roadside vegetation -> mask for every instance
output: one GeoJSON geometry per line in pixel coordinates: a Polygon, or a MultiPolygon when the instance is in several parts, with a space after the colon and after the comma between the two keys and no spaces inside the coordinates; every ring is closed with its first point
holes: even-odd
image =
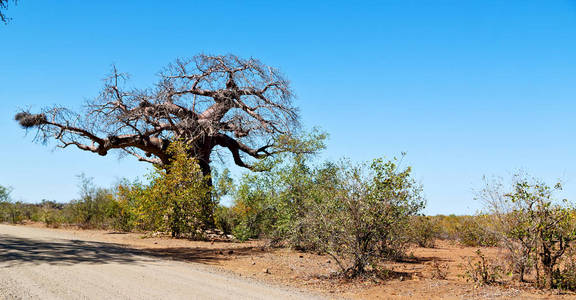
{"type": "MultiPolygon", "coordinates": [[[[476,258],[469,261],[464,276],[478,285],[499,284],[512,281],[530,284],[539,288],[576,290],[576,260],[573,248],[576,238],[576,215],[572,202],[553,197],[561,185],[549,186],[539,180],[518,175],[507,185],[500,181],[488,181],[478,195],[485,204],[483,211],[473,216],[424,216],[425,201],[422,187],[414,180],[411,167],[403,162],[404,154],[390,159],[379,158],[359,163],[344,159],[337,161],[321,161],[316,156],[325,146],[326,134],[317,130],[305,134],[299,124],[298,109],[292,105],[293,93],[289,83],[278,70],[253,59],[242,59],[233,55],[217,56],[199,55],[189,59],[177,60],[159,74],[159,82],[154,89],[131,89],[124,86],[127,76],[114,68],[99,97],[88,101],[84,111],[77,113],[60,106],[46,108],[37,113],[21,110],[14,118],[25,130],[36,130],[36,139],[41,142],[56,141],[62,147],[71,146],[103,156],[116,149],[154,166],[144,180],[125,181],[110,189],[96,187],[89,177],[79,176],[80,197],[68,203],[42,202],[34,204],[12,201],[10,188],[0,186],[0,222],[21,223],[28,221],[43,222],[49,227],[74,226],[81,228],[150,233],[197,240],[222,239],[240,241],[263,238],[273,247],[285,247],[329,256],[338,265],[340,278],[387,278],[392,272],[384,267],[385,262],[413,260],[408,249],[414,245],[433,248],[438,240],[448,240],[470,247],[498,247],[506,252],[504,261],[492,261],[479,249],[476,258]],[[236,166],[252,171],[234,181],[227,170],[217,171],[210,161],[216,148],[230,153],[236,166]],[[232,200],[232,206],[221,205],[224,197],[232,200]]],[[[437,278],[447,277],[440,264],[436,262],[437,278]]]]}
{"type": "Polygon", "coordinates": [[[481,247],[500,247],[506,251],[505,264],[489,261],[479,249],[477,259],[469,262],[464,276],[479,284],[500,284],[505,273],[519,282],[528,282],[540,288],[576,290],[576,258],[573,246],[576,239],[576,212],[570,201],[554,199],[554,193],[562,188],[560,184],[550,187],[538,180],[518,175],[508,187],[500,181],[486,181],[478,197],[485,202],[485,212],[474,216],[422,216],[421,212],[425,205],[421,187],[412,179],[410,167],[402,166],[402,159],[376,159],[367,163],[354,164],[345,160],[338,162],[316,162],[313,154],[323,148],[322,136],[316,133],[302,139],[285,141],[293,150],[260,165],[264,172],[246,174],[235,184],[226,171],[216,178],[214,187],[208,187],[200,169],[193,159],[187,156],[185,144],[175,144],[171,150],[175,157],[168,169],[155,168],[148,177],[148,182],[124,182],[112,189],[96,188],[91,179],[83,175],[79,176],[80,198],[64,204],[45,200],[35,204],[12,201],[10,188],[0,186],[0,222],[17,224],[29,221],[45,223],[47,227],[75,226],[85,229],[108,229],[120,231],[152,232],[195,239],[206,239],[208,232],[241,241],[265,238],[275,247],[287,247],[331,256],[340,268],[340,275],[347,277],[378,275],[382,261],[405,259],[409,245],[434,248],[436,240],[451,240],[464,246],[481,247]],[[235,199],[230,208],[217,203],[224,194],[235,199]],[[205,220],[205,216],[214,214],[214,220],[205,220]]]}
{"type": "MultiPolygon", "coordinates": [[[[506,284],[514,281],[539,288],[576,290],[576,253],[573,248],[576,237],[576,211],[570,201],[555,199],[554,194],[561,189],[560,183],[551,187],[536,179],[518,175],[507,185],[501,180],[486,181],[477,197],[486,204],[483,212],[473,216],[425,216],[421,214],[425,204],[421,187],[411,176],[411,168],[402,164],[402,157],[389,160],[381,159],[355,164],[347,160],[332,162],[316,161],[315,154],[324,147],[322,134],[315,132],[297,139],[288,139],[283,142],[292,150],[257,165],[264,171],[246,174],[235,183],[226,170],[214,178],[214,185],[210,187],[194,159],[186,155],[187,147],[177,142],[170,150],[174,158],[169,168],[154,168],[145,181],[124,182],[110,189],[96,187],[89,177],[79,176],[80,197],[66,204],[45,200],[39,203],[24,203],[12,200],[10,188],[0,186],[0,222],[17,224],[31,221],[44,223],[48,227],[73,226],[84,229],[105,229],[117,231],[151,233],[198,240],[218,238],[239,241],[266,239],[271,247],[284,247],[330,256],[340,269],[338,275],[348,278],[372,276],[383,277],[390,272],[382,267],[384,262],[410,259],[408,248],[414,246],[433,248],[439,239],[469,247],[478,247],[477,256],[468,260],[462,276],[478,285],[506,284]],[[484,255],[482,247],[499,247],[504,253],[504,260],[495,260],[484,255]],[[219,202],[225,195],[233,200],[232,206],[223,206],[219,202]],[[214,215],[212,220],[205,220],[206,215],[214,215]]],[[[444,272],[437,263],[439,275],[444,272]]]]}

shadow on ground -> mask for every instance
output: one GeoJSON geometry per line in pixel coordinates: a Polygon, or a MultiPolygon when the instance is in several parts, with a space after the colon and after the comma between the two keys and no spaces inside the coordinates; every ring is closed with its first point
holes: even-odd
{"type": "Polygon", "coordinates": [[[198,262],[208,264],[215,263],[222,260],[226,260],[234,257],[251,255],[257,252],[257,247],[247,246],[249,247],[243,247],[230,249],[230,248],[225,249],[217,248],[202,248],[194,247],[196,248],[182,247],[163,248],[147,249],[145,252],[147,255],[158,258],[170,259],[187,262],[198,262]]]}
{"type": "Polygon", "coordinates": [[[450,259],[442,258],[434,256],[421,256],[417,257],[411,256],[412,257],[408,256],[409,257],[403,257],[398,260],[398,262],[402,263],[413,264],[421,264],[427,262],[446,262],[451,261],[450,259]]]}
{"type": "Polygon", "coordinates": [[[0,268],[26,264],[46,264],[63,265],[86,264],[105,264],[114,263],[129,264],[148,263],[160,259],[172,259],[182,261],[204,263],[214,263],[219,260],[229,259],[233,256],[246,255],[252,251],[251,247],[232,249],[185,248],[166,248],[141,250],[132,248],[119,244],[100,242],[60,239],[49,241],[23,238],[0,234],[0,268]]]}

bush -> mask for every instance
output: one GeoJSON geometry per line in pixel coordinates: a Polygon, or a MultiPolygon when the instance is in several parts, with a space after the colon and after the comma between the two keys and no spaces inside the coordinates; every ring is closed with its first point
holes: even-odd
{"type": "Polygon", "coordinates": [[[465,273],[466,280],[474,282],[477,285],[488,285],[496,283],[501,279],[502,275],[502,268],[496,264],[492,261],[486,258],[484,254],[478,249],[476,252],[477,259],[474,263],[469,259],[467,263],[467,267],[465,273]]]}
{"type": "Polygon", "coordinates": [[[457,227],[458,232],[458,240],[462,245],[472,247],[490,247],[497,246],[499,240],[497,236],[490,228],[490,216],[486,215],[479,216],[463,216],[461,222],[457,227]]]}
{"type": "Polygon", "coordinates": [[[282,186],[278,184],[278,192],[274,192],[273,188],[267,183],[272,182],[278,182],[276,178],[272,178],[277,174],[250,174],[243,177],[235,195],[235,204],[232,210],[234,216],[236,216],[236,220],[231,224],[232,228],[232,234],[240,240],[245,240],[262,236],[269,237],[273,237],[277,240],[282,239],[281,224],[278,220],[283,212],[282,207],[274,205],[279,201],[277,194],[282,192],[282,186]]]}
{"type": "Polygon", "coordinates": [[[11,189],[8,188],[0,185],[0,222],[10,222],[12,218],[11,217],[12,202],[10,197],[11,189]]]}
{"type": "Polygon", "coordinates": [[[92,228],[98,228],[102,229],[111,227],[114,218],[116,214],[116,201],[113,193],[106,189],[94,187],[93,179],[82,174],[79,175],[80,183],[80,199],[71,201],[69,205],[66,206],[66,211],[70,216],[72,223],[73,223],[85,229],[92,228]]]}
{"type": "Polygon", "coordinates": [[[561,189],[561,184],[556,184],[553,188],[536,179],[529,179],[525,176],[515,175],[510,192],[503,191],[503,185],[499,182],[487,183],[481,194],[493,216],[502,242],[509,252],[508,259],[513,271],[518,274],[520,280],[524,281],[524,274],[533,268],[536,272],[538,286],[550,288],[557,286],[555,277],[563,273],[558,270],[559,262],[565,257],[572,245],[576,240],[576,222],[574,222],[574,210],[567,200],[558,201],[553,198],[553,192],[561,189]]]}
{"type": "Polygon", "coordinates": [[[410,228],[409,232],[411,241],[415,243],[419,246],[429,248],[434,248],[436,238],[439,236],[440,230],[437,220],[431,217],[427,216],[416,216],[411,218],[409,228],[410,228]]]}
{"type": "Polygon", "coordinates": [[[144,185],[135,183],[119,187],[118,213],[119,221],[116,225],[120,228],[130,229],[135,227],[141,230],[167,232],[171,233],[173,237],[180,237],[185,236],[198,239],[202,234],[202,230],[209,224],[213,223],[213,220],[207,220],[208,216],[212,216],[214,204],[210,196],[210,188],[207,184],[207,178],[202,177],[202,172],[196,161],[187,155],[188,147],[182,143],[173,142],[168,151],[173,157],[170,164],[161,168],[156,168],[150,176],[150,184],[144,185]]]}
{"type": "Polygon", "coordinates": [[[214,218],[215,220],[215,224],[216,228],[220,230],[223,234],[228,235],[233,234],[233,229],[237,226],[236,221],[237,218],[234,213],[233,209],[222,205],[218,205],[215,210],[214,218]]]}
{"type": "Polygon", "coordinates": [[[558,289],[565,290],[576,291],[576,260],[575,253],[571,252],[568,260],[563,267],[555,270],[553,274],[553,287],[558,289]]]}
{"type": "Polygon", "coordinates": [[[460,231],[460,226],[462,222],[463,218],[468,216],[457,216],[452,214],[448,216],[443,215],[439,215],[431,217],[438,225],[438,238],[445,240],[450,240],[455,241],[459,240],[460,231]]]}
{"type": "Polygon", "coordinates": [[[6,187],[0,186],[0,222],[8,222],[14,224],[20,223],[25,220],[27,216],[31,216],[32,215],[31,211],[26,209],[26,205],[21,202],[15,202],[10,198],[11,189],[6,187]]]}
{"type": "Polygon", "coordinates": [[[64,224],[76,225],[82,228],[114,229],[124,231],[136,230],[170,232],[174,236],[199,237],[215,221],[211,219],[215,205],[210,195],[211,190],[208,184],[208,178],[204,178],[196,161],[189,157],[187,146],[175,141],[168,150],[173,157],[170,164],[161,169],[157,167],[150,176],[150,183],[146,184],[123,182],[114,190],[96,187],[92,179],[80,174],[80,198],[67,204],[59,204],[49,201],[44,201],[39,204],[26,204],[18,202],[12,202],[9,196],[10,190],[0,186],[0,222],[20,223],[24,220],[42,221],[49,227],[59,227],[64,224]]]}
{"type": "Polygon", "coordinates": [[[137,212],[140,201],[141,201],[144,188],[140,183],[136,182],[131,183],[126,181],[124,181],[117,186],[116,191],[116,204],[117,208],[113,226],[114,229],[119,231],[128,232],[138,229],[143,229],[138,227],[138,217],[137,212]]]}
{"type": "Polygon", "coordinates": [[[378,269],[377,263],[383,259],[393,259],[402,256],[408,241],[409,222],[424,206],[424,202],[420,194],[422,189],[410,178],[411,168],[399,169],[396,160],[388,161],[377,159],[368,166],[351,167],[341,166],[333,180],[337,184],[328,186],[323,191],[323,197],[305,219],[305,237],[315,244],[317,248],[333,257],[340,267],[344,275],[351,277],[365,274],[369,269],[378,269]]]}
{"type": "Polygon", "coordinates": [[[43,213],[43,221],[47,227],[55,228],[59,228],[62,224],[69,223],[64,216],[61,211],[55,210],[48,210],[43,213]]]}
{"type": "MultiPolygon", "coordinates": [[[[310,167],[307,150],[296,154],[284,155],[267,165],[268,172],[244,175],[234,194],[234,206],[229,210],[221,210],[219,223],[231,228],[232,233],[240,240],[257,237],[268,237],[276,245],[283,244],[300,250],[326,253],[332,256],[341,267],[342,275],[357,276],[377,267],[377,263],[382,259],[393,259],[402,257],[410,239],[410,222],[424,206],[420,188],[410,176],[411,168],[400,169],[397,160],[389,161],[378,159],[367,165],[352,166],[348,161],[339,164],[327,163],[310,167]]],[[[316,148],[302,139],[299,143],[293,141],[292,146],[302,149],[316,148]]]]}
{"type": "Polygon", "coordinates": [[[235,220],[233,224],[233,233],[237,238],[242,239],[261,237],[270,238],[273,245],[283,244],[302,250],[313,250],[313,246],[303,236],[306,224],[303,223],[305,217],[309,212],[313,203],[320,200],[321,194],[325,188],[326,180],[331,177],[326,175],[332,167],[329,163],[315,169],[309,165],[311,156],[324,147],[323,141],[327,135],[315,131],[311,134],[297,137],[291,137],[283,136],[277,141],[282,149],[287,151],[270,160],[261,161],[256,168],[268,171],[244,175],[234,193],[234,204],[232,210],[235,220]]]}

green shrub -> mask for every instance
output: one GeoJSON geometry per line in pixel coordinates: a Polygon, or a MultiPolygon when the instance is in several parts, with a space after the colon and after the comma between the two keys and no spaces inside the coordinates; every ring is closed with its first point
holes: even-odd
{"type": "Polygon", "coordinates": [[[415,243],[419,246],[429,248],[434,248],[436,239],[437,239],[440,233],[440,229],[437,220],[431,217],[427,216],[416,216],[411,218],[409,228],[410,240],[415,243]]]}
{"type": "Polygon", "coordinates": [[[116,214],[116,201],[113,193],[106,189],[94,187],[93,178],[89,178],[82,174],[83,175],[79,175],[80,183],[80,199],[71,201],[70,204],[65,207],[66,213],[70,214],[71,220],[73,223],[85,229],[92,228],[98,228],[102,229],[111,227],[114,218],[116,214]]]}
{"type": "Polygon", "coordinates": [[[21,202],[15,202],[10,198],[11,189],[0,185],[0,222],[8,222],[14,224],[20,223],[25,220],[27,215],[31,215],[31,212],[26,213],[25,204],[21,202]]]}
{"type": "MultiPolygon", "coordinates": [[[[270,187],[270,182],[274,182],[277,178],[273,178],[274,174],[250,174],[243,177],[235,195],[235,204],[233,208],[233,214],[237,216],[237,220],[233,224],[232,232],[235,237],[242,240],[264,236],[269,237],[277,236],[279,224],[277,221],[278,215],[282,213],[279,208],[275,208],[274,204],[278,199],[270,187]]],[[[278,190],[281,191],[281,186],[278,184],[278,190]]]]}
{"type": "Polygon", "coordinates": [[[438,224],[438,237],[439,239],[456,241],[459,240],[460,228],[463,218],[468,216],[457,216],[452,214],[447,216],[443,215],[432,216],[433,221],[438,224]]]}
{"type": "Polygon", "coordinates": [[[120,217],[119,227],[129,229],[135,227],[141,230],[167,232],[171,233],[173,237],[187,236],[193,238],[199,238],[207,225],[214,222],[207,219],[213,215],[214,203],[210,197],[210,188],[207,184],[207,179],[202,176],[202,172],[196,161],[187,154],[187,146],[175,141],[169,148],[169,152],[173,157],[170,164],[161,168],[157,167],[150,176],[150,181],[149,185],[134,184],[120,188],[119,207],[121,212],[115,216],[120,217]]]}
{"type": "Polygon", "coordinates": [[[47,227],[56,228],[60,228],[63,224],[67,223],[66,220],[61,211],[55,210],[49,210],[44,213],[43,217],[43,221],[47,227]]]}
{"type": "Polygon", "coordinates": [[[333,184],[326,186],[322,191],[322,196],[304,220],[304,235],[307,240],[315,245],[317,249],[330,255],[336,260],[344,275],[351,277],[365,274],[370,269],[377,269],[379,260],[400,258],[409,242],[408,234],[410,221],[425,206],[421,194],[421,189],[410,176],[411,168],[400,169],[396,160],[388,161],[377,159],[368,166],[351,167],[342,165],[331,180],[333,184]]]}
{"type": "Polygon", "coordinates": [[[568,259],[562,267],[554,270],[553,275],[553,287],[558,289],[565,290],[576,291],[576,258],[575,254],[572,250],[568,255],[568,259]]]}
{"type": "Polygon", "coordinates": [[[0,185],[0,222],[10,222],[11,218],[10,213],[12,204],[10,196],[11,191],[12,190],[8,188],[0,185]]]}
{"type": "Polygon", "coordinates": [[[53,201],[42,200],[42,202],[36,205],[39,210],[39,221],[44,223],[48,227],[57,228],[66,223],[70,223],[71,221],[66,219],[64,215],[63,209],[66,204],[57,203],[53,201]]]}
{"type": "Polygon", "coordinates": [[[144,188],[138,181],[132,182],[124,181],[117,186],[116,191],[116,214],[114,219],[113,228],[118,231],[129,232],[137,229],[142,231],[144,228],[138,227],[139,220],[138,216],[139,204],[143,196],[144,188]]]}
{"type": "Polygon", "coordinates": [[[246,241],[254,237],[254,231],[245,223],[240,223],[238,224],[232,228],[232,234],[237,240],[242,241],[246,241]]]}
{"type": "Polygon", "coordinates": [[[498,237],[490,228],[490,216],[484,215],[479,216],[471,216],[463,217],[461,223],[457,226],[458,230],[458,240],[462,245],[472,247],[490,247],[497,246],[499,241],[498,237]]]}
{"type": "Polygon", "coordinates": [[[247,174],[242,177],[234,193],[234,204],[232,211],[235,219],[233,231],[236,237],[250,238],[263,237],[271,239],[273,244],[284,244],[295,248],[312,251],[310,243],[304,240],[303,233],[306,225],[302,222],[310,210],[313,202],[320,201],[320,195],[325,188],[325,176],[321,173],[326,173],[331,167],[327,164],[317,168],[310,166],[312,156],[324,147],[325,134],[315,131],[310,134],[297,137],[282,136],[276,143],[287,152],[277,155],[274,159],[261,161],[257,167],[267,172],[247,174]]]}
{"type": "Polygon", "coordinates": [[[487,259],[483,253],[478,249],[476,252],[477,258],[475,262],[469,259],[467,265],[465,273],[465,277],[467,281],[471,281],[477,285],[488,285],[497,283],[502,277],[502,267],[491,260],[487,259]]]}
{"type": "Polygon", "coordinates": [[[228,235],[232,233],[234,229],[237,225],[236,223],[237,221],[233,209],[222,205],[218,205],[215,210],[214,216],[216,228],[220,230],[224,234],[228,235]]]}
{"type": "Polygon", "coordinates": [[[576,240],[576,231],[575,212],[571,203],[566,200],[559,201],[553,197],[554,193],[562,188],[560,184],[551,187],[539,180],[529,178],[524,175],[515,175],[510,190],[506,191],[503,184],[499,181],[487,182],[480,194],[485,201],[488,209],[491,213],[502,243],[509,253],[508,258],[513,271],[518,274],[520,280],[524,280],[524,273],[532,269],[536,270],[537,283],[539,287],[554,288],[560,283],[569,286],[571,273],[567,271],[559,271],[558,266],[561,260],[567,257],[572,245],[576,240]],[[564,276],[569,279],[564,282],[564,276]]]}

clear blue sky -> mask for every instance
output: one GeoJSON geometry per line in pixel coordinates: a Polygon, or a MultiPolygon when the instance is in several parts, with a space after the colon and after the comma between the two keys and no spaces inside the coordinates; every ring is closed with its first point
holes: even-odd
{"type": "Polygon", "coordinates": [[[324,158],[335,159],[345,156],[357,161],[408,152],[407,162],[414,167],[416,179],[423,183],[428,204],[427,213],[473,213],[481,206],[473,198],[473,189],[479,187],[483,175],[508,175],[520,168],[549,181],[560,178],[566,182],[565,196],[576,199],[576,2],[567,0],[447,1],[118,1],[52,1],[22,0],[6,12],[14,20],[6,26],[0,24],[0,185],[13,186],[16,200],[38,201],[44,198],[65,201],[77,196],[75,175],[83,172],[95,178],[97,184],[108,186],[123,177],[133,178],[146,172],[147,165],[128,158],[119,161],[115,156],[103,157],[73,149],[62,150],[32,143],[33,134],[26,135],[12,119],[19,107],[37,109],[45,105],[59,104],[78,107],[84,99],[96,96],[112,63],[133,75],[133,86],[145,87],[155,81],[155,73],[174,58],[206,53],[252,56],[281,69],[292,82],[305,127],[319,126],[331,134],[324,158]]]}

